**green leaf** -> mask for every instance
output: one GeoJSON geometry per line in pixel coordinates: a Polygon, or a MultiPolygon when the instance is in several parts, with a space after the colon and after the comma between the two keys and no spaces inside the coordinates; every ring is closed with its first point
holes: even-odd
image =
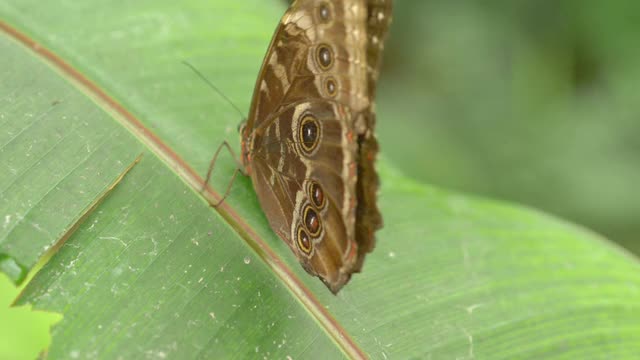
{"type": "Polygon", "coordinates": [[[54,324],[60,321],[62,317],[58,314],[53,314],[40,311],[32,311],[31,305],[8,307],[19,292],[16,289],[12,288],[12,284],[8,278],[0,273],[0,318],[1,320],[0,325],[0,358],[5,359],[34,359],[45,349],[51,341],[49,331],[50,327],[54,324]]]}
{"type": "MultiPolygon", "coordinates": [[[[631,358],[640,351],[640,270],[637,260],[588,231],[532,210],[441,190],[415,182],[396,172],[388,159],[379,161],[382,184],[380,203],[385,222],[375,251],[368,257],[363,271],[335,297],[316,279],[306,275],[283,242],[270,230],[247,178],[239,179],[219,212],[209,207],[200,195],[198,174],[204,173],[213,150],[226,138],[237,148],[237,113],[179,62],[189,60],[242,108],[247,108],[258,67],[284,4],[273,1],[188,1],[180,3],[165,1],[54,3],[24,0],[0,3],[0,18],[6,21],[0,43],[0,72],[2,131],[2,214],[7,225],[0,238],[2,254],[22,269],[11,276],[18,282],[47,248],[66,240],[24,290],[19,302],[65,315],[52,332],[53,340],[48,353],[53,358],[85,357],[324,358],[346,357],[401,358],[631,358]]],[[[235,165],[230,157],[223,157],[217,165],[211,187],[224,190],[235,165]]]]}
{"type": "Polygon", "coordinates": [[[0,51],[3,55],[3,77],[0,86],[0,93],[5,94],[0,119],[4,125],[0,140],[2,151],[3,176],[0,180],[0,188],[3,195],[3,224],[0,230],[0,263],[7,274],[17,283],[23,280],[27,272],[48,249],[73,226],[133,160],[143,147],[125,134],[121,126],[115,123],[90,101],[72,102],[72,97],[80,95],[76,90],[52,74],[50,69],[43,66],[38,59],[30,55],[7,37],[0,39],[0,51]],[[125,153],[129,155],[118,157],[113,154],[125,153]]]}

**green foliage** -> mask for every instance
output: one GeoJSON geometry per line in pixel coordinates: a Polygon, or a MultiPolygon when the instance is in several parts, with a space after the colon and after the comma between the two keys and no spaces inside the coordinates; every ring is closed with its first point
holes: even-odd
{"type": "Polygon", "coordinates": [[[51,341],[49,330],[52,325],[60,321],[62,317],[58,314],[53,314],[40,311],[32,311],[31,305],[12,307],[9,306],[18,294],[18,292],[8,278],[0,273],[0,320],[0,358],[17,360],[22,359],[34,359],[51,341]]]}
{"type": "MultiPolygon", "coordinates": [[[[0,237],[0,252],[21,271],[10,273],[19,282],[43,253],[61,238],[69,237],[27,286],[18,302],[65,315],[53,330],[50,357],[205,357],[330,358],[366,354],[373,358],[631,358],[640,351],[640,267],[637,260],[591,232],[529,209],[462,195],[418,183],[399,173],[385,156],[379,165],[383,185],[379,201],[386,222],[375,251],[367,259],[364,270],[336,297],[317,280],[308,276],[268,226],[247,179],[239,179],[220,213],[210,208],[193,188],[182,163],[169,158],[112,105],[96,99],[95,93],[41,55],[4,35],[0,39],[0,70],[1,93],[0,114],[5,124],[0,145],[3,220],[7,223],[0,237]]],[[[237,146],[237,116],[230,107],[179,62],[188,59],[242,108],[247,108],[257,69],[283,4],[260,1],[176,2],[165,1],[49,3],[33,0],[0,3],[0,18],[50,49],[115,99],[197,171],[203,173],[213,149],[225,138],[237,146]]],[[[216,169],[212,187],[223,190],[235,165],[231,159],[222,157],[216,169]]],[[[393,104],[381,102],[379,124],[394,123],[393,104]]]]}
{"type": "Polygon", "coordinates": [[[640,127],[637,120],[640,116],[640,51],[636,45],[640,24],[635,15],[640,13],[640,3],[631,1],[494,1],[478,3],[468,2],[401,0],[396,3],[394,24],[379,96],[381,119],[379,129],[383,149],[399,168],[415,178],[445,187],[529,204],[588,226],[640,254],[640,194],[635,190],[640,181],[640,127]]]}

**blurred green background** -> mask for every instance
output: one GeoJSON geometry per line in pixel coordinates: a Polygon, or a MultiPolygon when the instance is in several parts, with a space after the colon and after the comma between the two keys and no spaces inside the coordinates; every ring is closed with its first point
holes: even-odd
{"type": "Polygon", "coordinates": [[[452,189],[527,204],[586,226],[640,254],[640,195],[635,191],[640,182],[640,58],[640,1],[459,1],[397,0],[394,4],[394,22],[387,47],[378,101],[378,131],[383,153],[407,174],[425,182],[452,189]]]}

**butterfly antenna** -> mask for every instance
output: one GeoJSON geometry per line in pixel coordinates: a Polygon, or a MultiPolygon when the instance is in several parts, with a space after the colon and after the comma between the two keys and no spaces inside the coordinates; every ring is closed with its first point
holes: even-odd
{"type": "Polygon", "coordinates": [[[187,66],[199,77],[212,89],[220,96],[230,104],[240,115],[242,119],[246,119],[246,117],[240,109],[223,93],[212,83],[199,71],[191,64],[183,59],[182,63],[187,66]]]}

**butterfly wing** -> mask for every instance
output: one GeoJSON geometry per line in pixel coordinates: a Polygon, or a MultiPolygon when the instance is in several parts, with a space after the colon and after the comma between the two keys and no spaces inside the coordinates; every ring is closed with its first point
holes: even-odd
{"type": "Polygon", "coordinates": [[[348,280],[357,256],[357,246],[354,235],[356,198],[355,193],[356,171],[355,157],[357,145],[352,135],[350,139],[343,122],[350,117],[349,109],[341,104],[319,100],[294,102],[283,109],[276,120],[262,132],[256,132],[254,136],[253,167],[254,185],[266,214],[274,231],[287,242],[306,270],[312,274],[318,276],[335,292],[348,280]],[[305,135],[311,133],[307,138],[315,141],[304,141],[305,135]],[[306,133],[302,130],[309,127],[313,130],[306,133]]]}
{"type": "MultiPolygon", "coordinates": [[[[265,58],[254,94],[249,120],[243,132],[244,160],[263,208],[275,232],[287,242],[307,271],[321,278],[335,294],[348,280],[352,273],[360,270],[365,253],[373,248],[373,232],[381,226],[381,219],[375,203],[377,176],[373,167],[377,146],[373,132],[373,114],[370,94],[375,88],[380,47],[373,47],[369,24],[372,12],[378,15],[378,4],[388,4],[381,0],[306,1],[295,1],[283,18],[265,58]]],[[[375,33],[381,36],[386,29],[375,33]]]]}
{"type": "Polygon", "coordinates": [[[365,126],[358,133],[358,178],[356,188],[356,194],[358,201],[356,213],[356,240],[359,245],[358,261],[354,268],[361,269],[365,254],[373,250],[375,243],[374,232],[382,227],[382,218],[377,206],[377,193],[379,185],[379,180],[375,168],[375,160],[379,147],[374,133],[375,125],[375,94],[384,43],[391,22],[392,4],[391,0],[367,0],[367,43],[366,47],[368,96],[371,102],[366,110],[361,113],[365,126]]]}

